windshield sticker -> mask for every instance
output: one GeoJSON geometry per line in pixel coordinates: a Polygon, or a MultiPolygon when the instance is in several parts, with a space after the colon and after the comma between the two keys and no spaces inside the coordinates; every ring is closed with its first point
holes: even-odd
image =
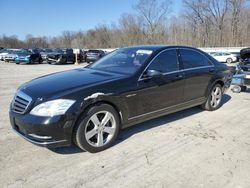
{"type": "Polygon", "coordinates": [[[137,50],[136,53],[139,54],[144,54],[151,55],[153,51],[151,50],[137,50]]]}

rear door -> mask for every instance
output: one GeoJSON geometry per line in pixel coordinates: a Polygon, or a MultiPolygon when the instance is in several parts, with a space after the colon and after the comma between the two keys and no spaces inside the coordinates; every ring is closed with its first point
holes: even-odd
{"type": "Polygon", "coordinates": [[[184,49],[179,49],[183,70],[183,71],[185,75],[184,98],[184,102],[205,97],[205,93],[209,83],[211,80],[215,70],[214,66],[209,59],[205,55],[200,52],[193,49],[188,49],[182,48],[184,49]]]}

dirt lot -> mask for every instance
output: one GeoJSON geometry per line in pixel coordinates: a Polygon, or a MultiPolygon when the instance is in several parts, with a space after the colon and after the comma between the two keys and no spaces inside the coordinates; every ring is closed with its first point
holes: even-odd
{"type": "Polygon", "coordinates": [[[197,107],[160,118],[126,129],[119,136],[117,143],[111,148],[100,153],[94,154],[83,152],[75,147],[63,148],[51,150],[33,145],[17,135],[11,130],[8,118],[8,108],[14,92],[20,84],[39,76],[58,71],[80,67],[75,65],[56,66],[50,65],[20,65],[0,63],[0,157],[0,187],[125,187],[134,188],[143,187],[192,187],[223,188],[227,187],[238,188],[250,188],[250,93],[233,94],[230,90],[224,97],[224,105],[218,111],[212,112],[203,111],[197,107]]]}

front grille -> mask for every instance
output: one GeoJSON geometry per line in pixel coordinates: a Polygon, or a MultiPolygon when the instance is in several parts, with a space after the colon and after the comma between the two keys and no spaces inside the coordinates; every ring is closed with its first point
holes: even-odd
{"type": "Polygon", "coordinates": [[[13,111],[20,114],[24,114],[27,110],[32,100],[32,98],[24,93],[19,91],[15,96],[12,102],[12,111],[13,111]]]}

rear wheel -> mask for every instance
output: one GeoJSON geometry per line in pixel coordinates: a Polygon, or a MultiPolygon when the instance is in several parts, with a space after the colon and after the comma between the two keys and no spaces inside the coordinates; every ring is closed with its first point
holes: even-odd
{"type": "Polygon", "coordinates": [[[222,86],[220,84],[216,84],[211,90],[209,95],[206,101],[202,106],[203,109],[210,111],[216,110],[221,107],[222,103],[222,97],[223,93],[222,90],[222,86]]]}
{"type": "Polygon", "coordinates": [[[83,116],[75,131],[74,136],[74,140],[77,146],[84,150],[89,151],[87,152],[95,153],[106,149],[110,147],[114,142],[118,134],[120,125],[119,117],[115,109],[111,106],[107,104],[97,104],[88,110],[83,116]]]}

